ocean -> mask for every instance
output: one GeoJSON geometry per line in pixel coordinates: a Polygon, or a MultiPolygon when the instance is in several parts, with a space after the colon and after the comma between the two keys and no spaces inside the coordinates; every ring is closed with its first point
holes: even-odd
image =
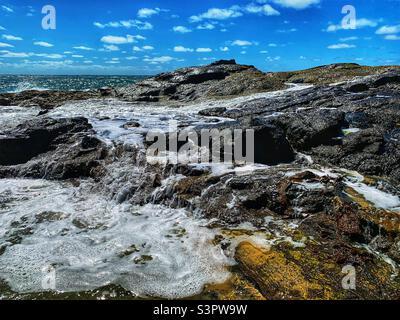
{"type": "Polygon", "coordinates": [[[136,82],[147,77],[145,76],[84,76],[63,76],[59,75],[55,76],[41,75],[0,75],[0,93],[12,93],[21,92],[27,90],[48,90],[77,91],[82,91],[102,88],[103,87],[122,87],[136,82]]]}

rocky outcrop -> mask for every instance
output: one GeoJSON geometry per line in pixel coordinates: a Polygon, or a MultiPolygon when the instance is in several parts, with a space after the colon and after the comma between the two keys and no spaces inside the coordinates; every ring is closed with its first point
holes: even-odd
{"type": "Polygon", "coordinates": [[[44,91],[30,90],[17,93],[6,93],[0,94],[0,106],[8,106],[37,107],[47,110],[63,105],[65,103],[72,101],[77,101],[105,97],[112,97],[115,93],[113,89],[109,88],[105,88],[97,91],[44,91]]]}
{"type": "Polygon", "coordinates": [[[63,179],[84,177],[94,175],[94,169],[99,166],[98,160],[104,157],[103,144],[96,138],[92,136],[91,127],[86,118],[59,119],[42,118],[37,119],[25,122],[9,132],[4,132],[0,139],[0,177],[23,177],[57,179],[63,179]]]}
{"type": "Polygon", "coordinates": [[[133,101],[158,102],[159,101],[173,101],[186,102],[198,100],[203,100],[215,97],[225,98],[230,96],[234,96],[269,90],[276,90],[286,87],[282,82],[275,82],[267,75],[258,70],[252,66],[239,65],[233,60],[225,60],[201,67],[193,67],[180,69],[169,73],[164,73],[127,87],[117,90],[119,96],[125,99],[133,101]]]}

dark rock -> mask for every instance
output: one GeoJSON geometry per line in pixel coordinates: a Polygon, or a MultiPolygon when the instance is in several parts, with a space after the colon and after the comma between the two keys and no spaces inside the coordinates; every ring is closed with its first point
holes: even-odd
{"type": "Polygon", "coordinates": [[[125,123],[122,127],[126,129],[133,128],[137,128],[141,126],[139,122],[135,121],[127,121],[129,122],[125,123]]]}
{"type": "Polygon", "coordinates": [[[261,127],[254,127],[250,129],[255,130],[255,146],[254,144],[255,152],[255,162],[257,163],[269,165],[275,165],[281,163],[288,163],[293,161],[295,157],[294,152],[291,146],[286,138],[284,131],[278,127],[272,124],[267,124],[261,127]]]}
{"type": "Polygon", "coordinates": [[[56,120],[48,118],[33,120],[23,123],[13,130],[5,133],[5,137],[0,138],[0,165],[13,165],[25,163],[34,157],[40,154],[54,149],[57,146],[53,143],[57,138],[65,139],[65,135],[89,130],[91,127],[88,123],[87,119],[83,118],[66,119],[56,120]]]}
{"type": "Polygon", "coordinates": [[[99,140],[91,135],[91,128],[86,118],[59,119],[42,118],[29,121],[8,132],[4,138],[0,138],[0,177],[24,177],[54,179],[66,179],[84,177],[94,177],[102,171],[97,169],[100,165],[100,161],[106,156],[106,152],[103,143],[99,140]]]}
{"type": "Polygon", "coordinates": [[[217,117],[222,115],[227,109],[224,107],[214,107],[216,108],[211,108],[199,111],[199,115],[206,116],[213,116],[217,117]]]}
{"type": "Polygon", "coordinates": [[[353,93],[358,93],[366,91],[370,90],[369,89],[368,85],[364,83],[354,83],[356,84],[351,84],[345,87],[346,90],[353,93]]]}
{"type": "Polygon", "coordinates": [[[211,66],[228,65],[236,65],[236,60],[234,59],[230,59],[232,60],[219,60],[212,63],[211,62],[211,66]]]}
{"type": "Polygon", "coordinates": [[[342,134],[342,128],[344,124],[344,113],[336,110],[316,110],[318,111],[307,112],[303,112],[285,117],[280,118],[277,122],[281,122],[286,131],[288,139],[293,147],[299,150],[307,150],[320,145],[330,145],[338,143],[334,139],[342,134]]]}
{"type": "Polygon", "coordinates": [[[375,87],[378,87],[392,83],[400,83],[400,75],[397,73],[389,73],[378,77],[373,83],[374,88],[375,87]]]}

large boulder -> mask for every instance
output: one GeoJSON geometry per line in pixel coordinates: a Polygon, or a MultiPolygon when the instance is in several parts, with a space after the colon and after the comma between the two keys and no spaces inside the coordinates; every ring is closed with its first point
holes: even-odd
{"type": "Polygon", "coordinates": [[[0,137],[0,177],[22,177],[56,179],[63,179],[93,176],[99,173],[100,169],[96,171],[100,164],[99,160],[103,159],[106,152],[103,143],[93,136],[92,128],[87,119],[83,118],[61,119],[39,118],[24,123],[0,137]]]}
{"type": "Polygon", "coordinates": [[[25,122],[9,132],[5,132],[0,139],[0,165],[15,165],[24,163],[28,161],[39,154],[44,153],[53,149],[70,135],[79,132],[88,131],[91,127],[87,119],[83,118],[63,119],[58,120],[49,118],[39,118],[25,122]]]}
{"type": "Polygon", "coordinates": [[[345,113],[334,109],[321,109],[314,111],[306,111],[279,118],[279,122],[284,126],[288,139],[293,147],[301,151],[307,150],[320,145],[329,145],[336,144],[337,142],[336,138],[342,134],[342,129],[344,125],[345,113]]]}

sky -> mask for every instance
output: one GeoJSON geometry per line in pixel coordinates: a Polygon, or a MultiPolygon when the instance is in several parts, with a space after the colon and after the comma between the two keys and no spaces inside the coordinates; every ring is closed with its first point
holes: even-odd
{"type": "Polygon", "coordinates": [[[10,0],[0,1],[0,74],[72,74],[143,75],[154,74],[182,67],[207,64],[220,59],[236,59],[237,63],[254,65],[264,71],[277,71],[298,70],[331,63],[350,62],[366,65],[400,65],[400,0],[193,0],[78,0],[49,0],[45,1],[10,0]],[[55,16],[48,16],[49,11],[44,5],[51,5],[55,11],[55,16]],[[347,12],[343,7],[350,4],[352,8],[347,12]]]}

